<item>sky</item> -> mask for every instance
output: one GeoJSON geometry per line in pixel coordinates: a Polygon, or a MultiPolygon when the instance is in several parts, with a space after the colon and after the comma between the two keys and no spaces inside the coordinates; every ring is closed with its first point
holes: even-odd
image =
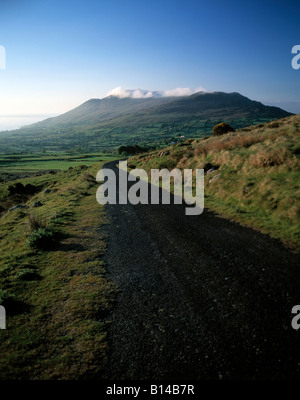
{"type": "Polygon", "coordinates": [[[244,2],[232,0],[73,0],[0,0],[0,49],[5,49],[5,69],[0,69],[0,115],[47,114],[61,114],[92,98],[102,98],[111,93],[137,93],[136,89],[143,89],[147,92],[158,91],[163,95],[192,93],[198,90],[236,92],[263,103],[279,105],[287,110],[300,113],[300,71],[292,68],[292,47],[300,44],[300,1],[265,0],[244,2]]]}

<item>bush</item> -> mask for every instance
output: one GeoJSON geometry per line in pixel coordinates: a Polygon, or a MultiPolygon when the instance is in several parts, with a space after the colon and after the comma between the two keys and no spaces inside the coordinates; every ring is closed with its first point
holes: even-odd
{"type": "Polygon", "coordinates": [[[13,299],[14,297],[14,296],[10,294],[7,290],[1,289],[0,290],[0,304],[3,305],[9,300],[13,299]]]}
{"type": "Polygon", "coordinates": [[[143,153],[149,150],[149,149],[141,147],[142,146],[136,145],[130,146],[126,146],[122,145],[124,146],[120,146],[118,150],[118,154],[125,156],[129,155],[133,155],[141,153],[143,153]]]}
{"type": "Polygon", "coordinates": [[[55,240],[55,235],[53,231],[48,228],[38,228],[38,229],[34,231],[28,236],[27,241],[28,245],[32,248],[41,249],[47,249],[51,248],[55,240]]]}
{"type": "Polygon", "coordinates": [[[30,268],[27,268],[20,270],[17,275],[18,278],[23,281],[30,281],[37,280],[40,278],[36,271],[30,268]]]}
{"type": "Polygon", "coordinates": [[[21,194],[28,195],[32,195],[40,191],[41,189],[41,187],[36,186],[29,183],[24,186],[21,182],[19,182],[17,183],[9,186],[8,189],[10,195],[21,194]]]}
{"type": "Polygon", "coordinates": [[[234,132],[235,130],[228,124],[224,122],[223,122],[219,124],[218,124],[213,127],[213,135],[221,135],[225,134],[229,132],[234,132]]]}

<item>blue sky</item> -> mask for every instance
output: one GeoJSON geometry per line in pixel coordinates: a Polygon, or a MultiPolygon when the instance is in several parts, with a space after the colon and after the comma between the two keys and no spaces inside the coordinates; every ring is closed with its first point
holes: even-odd
{"type": "Polygon", "coordinates": [[[236,91],[246,96],[267,104],[276,103],[295,112],[300,112],[300,71],[291,68],[291,50],[294,45],[300,45],[300,3],[295,1],[265,0],[248,2],[211,0],[72,0],[0,0],[0,44],[6,48],[6,70],[0,70],[0,114],[44,114],[62,113],[91,98],[103,98],[112,89],[119,86],[128,89],[168,90],[180,87],[194,89],[199,87],[228,92],[236,91]]]}

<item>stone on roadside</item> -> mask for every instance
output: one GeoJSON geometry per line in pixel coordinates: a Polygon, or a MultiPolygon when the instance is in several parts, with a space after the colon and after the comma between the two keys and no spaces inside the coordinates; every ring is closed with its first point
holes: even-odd
{"type": "Polygon", "coordinates": [[[220,174],[217,174],[214,176],[210,179],[209,178],[209,183],[211,183],[216,180],[220,177],[220,174]]]}

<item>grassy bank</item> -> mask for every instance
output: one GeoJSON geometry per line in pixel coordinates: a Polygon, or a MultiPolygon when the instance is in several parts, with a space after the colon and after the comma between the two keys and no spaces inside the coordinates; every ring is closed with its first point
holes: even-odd
{"type": "MultiPolygon", "coordinates": [[[[21,182],[24,188],[29,184],[38,189],[34,195],[15,193],[26,207],[2,212],[0,231],[0,303],[6,307],[7,317],[7,330],[0,330],[0,379],[75,379],[94,377],[100,378],[106,362],[108,348],[106,338],[107,314],[112,304],[117,289],[104,278],[105,271],[101,256],[105,250],[105,240],[98,227],[107,223],[103,209],[96,201],[95,194],[97,186],[94,177],[100,166],[99,164],[92,167],[80,166],[53,174],[24,178],[21,182]]],[[[0,196],[4,203],[10,201],[9,186],[15,187],[17,181],[0,183],[0,196]]]]}
{"type": "Polygon", "coordinates": [[[247,225],[280,239],[287,245],[299,249],[300,241],[300,166],[299,162],[300,146],[300,114],[268,123],[244,128],[235,132],[215,137],[208,137],[198,140],[191,140],[156,151],[131,158],[128,163],[144,168],[148,171],[152,168],[193,168],[205,168],[205,206],[226,217],[247,225]]]}

